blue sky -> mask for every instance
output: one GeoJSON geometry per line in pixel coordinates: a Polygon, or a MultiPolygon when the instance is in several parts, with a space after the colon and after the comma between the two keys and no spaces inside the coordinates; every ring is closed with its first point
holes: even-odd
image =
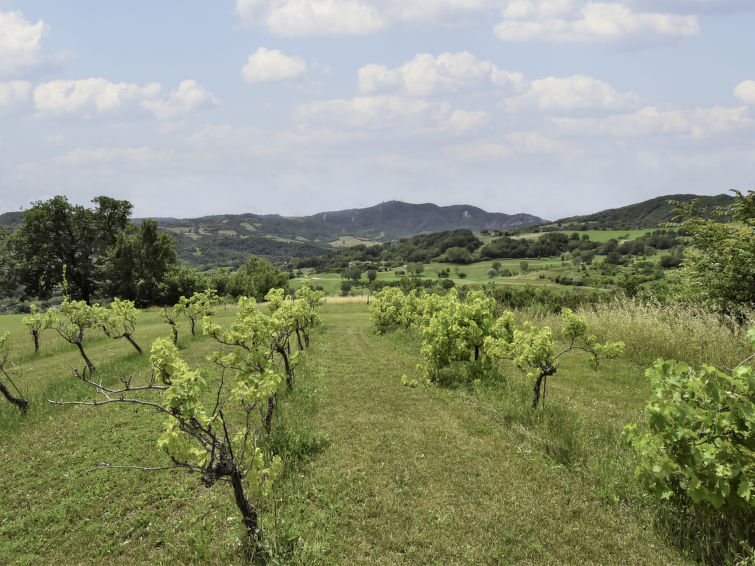
{"type": "Polygon", "coordinates": [[[17,210],[60,193],[83,205],[100,193],[133,202],[135,216],[189,216],[247,212],[295,215],[373,205],[385,200],[476,205],[495,212],[527,212],[551,219],[628,204],[659,195],[686,192],[713,194],[753,187],[755,154],[755,2],[748,0],[233,0],[94,1],[0,0],[0,212],[17,210]]]}

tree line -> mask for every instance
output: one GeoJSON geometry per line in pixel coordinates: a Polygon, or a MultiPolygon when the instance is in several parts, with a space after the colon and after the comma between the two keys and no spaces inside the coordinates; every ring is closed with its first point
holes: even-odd
{"type": "Polygon", "coordinates": [[[56,196],[46,201],[36,201],[24,212],[22,224],[13,232],[0,226],[0,295],[45,300],[61,295],[90,304],[96,299],[117,297],[134,302],[137,307],[174,304],[182,297],[210,287],[225,296],[252,296],[260,301],[270,288],[286,286],[287,277],[265,260],[252,256],[239,270],[217,269],[204,274],[179,261],[175,241],[169,234],[159,231],[157,220],[146,218],[138,226],[129,221],[133,206],[129,201],[100,196],[93,198],[91,208],[70,203],[65,196],[56,196]]]}

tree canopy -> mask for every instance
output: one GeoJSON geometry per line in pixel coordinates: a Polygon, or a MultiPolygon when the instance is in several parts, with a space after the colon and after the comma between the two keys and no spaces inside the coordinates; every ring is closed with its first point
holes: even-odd
{"type": "Polygon", "coordinates": [[[719,310],[734,311],[744,305],[751,306],[755,305],[755,212],[755,192],[749,189],[746,194],[739,191],[732,191],[737,195],[733,204],[716,209],[718,219],[704,218],[693,204],[679,206],[679,219],[688,235],[689,247],[684,251],[682,272],[685,291],[693,298],[697,298],[719,310]],[[732,222],[721,221],[730,218],[732,222]]]}
{"type": "Polygon", "coordinates": [[[106,289],[108,294],[133,301],[139,307],[160,302],[166,293],[166,275],[171,267],[178,263],[175,241],[166,233],[158,231],[158,222],[151,219],[144,219],[139,229],[129,226],[129,230],[121,232],[117,235],[115,244],[109,249],[105,269],[106,289]]]}
{"type": "Polygon", "coordinates": [[[37,201],[24,214],[23,223],[12,236],[12,252],[16,260],[14,270],[18,283],[24,286],[27,293],[42,298],[49,298],[55,288],[64,281],[64,265],[68,293],[72,299],[90,302],[98,287],[100,275],[98,268],[109,247],[117,241],[118,233],[126,228],[132,207],[128,201],[99,196],[91,201],[96,205],[93,209],[71,204],[65,196],[56,196],[46,201],[37,201]]]}

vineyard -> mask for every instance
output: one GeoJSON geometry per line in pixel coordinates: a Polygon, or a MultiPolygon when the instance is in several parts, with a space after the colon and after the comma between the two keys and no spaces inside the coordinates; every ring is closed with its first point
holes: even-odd
{"type": "MultiPolygon", "coordinates": [[[[60,283],[36,281],[49,299],[19,304],[27,314],[3,315],[0,333],[0,454],[3,464],[0,516],[0,561],[14,564],[104,562],[303,564],[755,564],[755,312],[753,308],[753,191],[723,211],[734,223],[696,215],[694,202],[679,209],[687,235],[675,284],[660,295],[595,289],[571,293],[555,292],[535,260],[519,260],[520,286],[480,280],[511,277],[511,262],[467,264],[470,284],[456,285],[449,266],[435,265],[437,278],[422,280],[423,262],[407,262],[405,273],[368,270],[365,284],[358,264],[343,266],[340,298],[310,286],[316,275],[286,276],[265,260],[250,258],[238,272],[217,271],[207,280],[179,264],[152,265],[144,260],[170,248],[166,239],[156,247],[154,222],[138,232],[117,233],[106,254],[112,269],[62,267],[60,283]],[[130,287],[116,274],[137,256],[145,277],[130,287]],[[366,295],[349,297],[354,285],[363,285],[366,295]],[[106,294],[120,287],[134,298],[106,294]]],[[[408,251],[466,257],[476,237],[458,232],[424,236],[384,248],[382,253],[408,251]]],[[[573,245],[572,255],[597,251],[588,238],[552,233],[528,245],[507,237],[494,240],[500,251],[573,245]]],[[[17,256],[40,233],[26,223],[5,251],[17,256]]],[[[648,247],[638,239],[620,245],[642,253],[648,247]]],[[[678,236],[655,232],[644,235],[657,243],[678,236]]],[[[459,281],[468,277],[458,266],[453,272],[459,281]]],[[[97,216],[77,207],[72,215],[97,216]]],[[[50,204],[70,211],[61,199],[50,204]]]]}
{"type": "MultiPolygon", "coordinates": [[[[183,456],[177,444],[165,454],[165,413],[146,406],[112,402],[111,406],[54,406],[45,400],[88,401],[98,398],[96,388],[75,377],[71,369],[85,367],[79,350],[51,329],[41,332],[39,354],[21,316],[5,317],[11,335],[5,347],[15,383],[30,403],[26,415],[9,403],[0,404],[0,451],[4,464],[3,502],[0,513],[0,555],[9,563],[90,561],[242,563],[252,561],[289,564],[620,563],[646,564],[738,561],[750,553],[751,525],[724,520],[726,507],[685,514],[654,497],[634,473],[642,459],[628,442],[625,425],[640,425],[653,388],[644,374],[650,360],[638,342],[679,349],[677,358],[731,367],[752,353],[747,336],[707,319],[706,334],[675,346],[663,334],[671,327],[661,311],[645,310],[648,327],[636,336],[626,322],[638,313],[615,304],[613,321],[588,310],[565,316],[542,316],[527,326],[528,312],[489,313],[494,331],[500,313],[507,322],[512,341],[497,337],[499,351],[513,348],[515,332],[540,336],[548,327],[553,355],[567,348],[578,333],[593,347],[615,341],[609,329],[625,325],[625,347],[601,358],[597,369],[590,368],[588,352],[571,352],[558,360],[558,372],[548,377],[546,400],[532,410],[533,384],[541,370],[507,359],[513,350],[488,363],[483,337],[475,370],[462,370],[458,364],[475,365],[474,333],[468,332],[471,348],[460,339],[447,367],[428,364],[427,336],[417,316],[419,302],[409,302],[416,321],[375,328],[376,314],[385,306],[378,297],[369,308],[363,304],[327,304],[316,309],[323,322],[300,352],[294,329],[289,333],[296,366],[292,388],[285,386],[284,360],[274,357],[278,396],[270,436],[256,425],[260,472],[246,493],[259,513],[259,542],[255,544],[227,482],[207,486],[207,454],[188,461],[195,470],[95,469],[108,466],[170,467],[183,456]]],[[[248,305],[212,305],[212,323],[198,322],[195,337],[187,316],[176,317],[178,356],[207,380],[208,389],[198,395],[211,420],[219,378],[217,352],[257,327],[292,302],[272,293],[272,304],[249,311],[248,305]]],[[[138,313],[133,339],[146,347],[141,356],[130,343],[93,331],[83,340],[97,380],[113,390],[124,387],[121,377],[134,376],[132,388],[149,381],[155,359],[148,345],[161,336],[164,352],[173,342],[164,311],[152,309],[138,313]]],[[[452,312],[486,318],[483,296],[451,294],[452,312]]],[[[249,356],[223,357],[229,381],[232,368],[249,356]]],[[[246,375],[265,375],[253,368],[246,375]]]]}

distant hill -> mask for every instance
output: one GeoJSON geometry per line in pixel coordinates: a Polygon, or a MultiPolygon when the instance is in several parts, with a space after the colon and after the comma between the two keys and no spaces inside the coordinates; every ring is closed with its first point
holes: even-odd
{"type": "Polygon", "coordinates": [[[233,215],[218,215],[187,219],[157,218],[159,226],[177,239],[180,258],[198,266],[223,265],[238,265],[252,254],[276,260],[319,255],[336,247],[387,242],[420,234],[465,228],[477,232],[483,229],[511,229],[543,223],[543,219],[527,214],[490,213],[476,207],[461,205],[443,207],[433,204],[412,204],[395,201],[390,201],[368,208],[324,212],[304,217],[247,214],[233,215]]]}
{"type": "Polygon", "coordinates": [[[655,228],[662,223],[671,221],[675,215],[673,211],[674,207],[668,201],[690,202],[694,199],[699,199],[701,206],[709,212],[716,206],[725,206],[733,203],[734,197],[724,194],[713,196],[702,196],[690,194],[675,194],[653,198],[649,200],[619,208],[609,209],[589,215],[566,217],[544,226],[548,227],[555,226],[563,227],[587,225],[588,228],[627,229],[655,228]]]}
{"type": "Polygon", "coordinates": [[[23,220],[23,212],[19,211],[17,212],[9,212],[0,214],[0,225],[4,226],[8,228],[13,231],[19,226],[20,226],[23,220]]]}

